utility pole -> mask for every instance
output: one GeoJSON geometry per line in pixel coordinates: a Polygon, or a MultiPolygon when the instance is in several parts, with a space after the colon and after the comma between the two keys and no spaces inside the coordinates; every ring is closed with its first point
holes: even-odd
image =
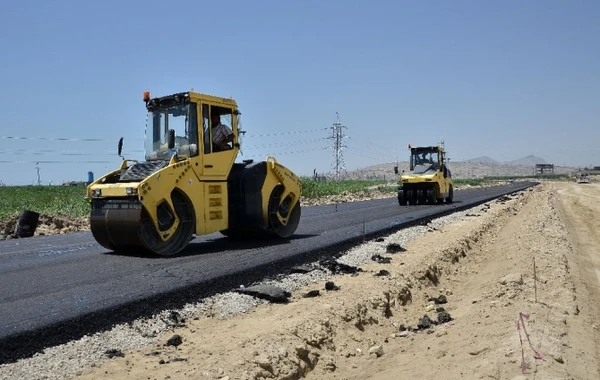
{"type": "Polygon", "coordinates": [[[40,173],[39,162],[36,162],[36,166],[35,169],[36,167],[37,177],[37,182],[38,186],[41,185],[40,173]]]}
{"type": "Polygon", "coordinates": [[[343,135],[343,129],[347,128],[341,124],[338,111],[336,114],[336,118],[332,126],[332,136],[329,138],[333,140],[334,159],[333,168],[335,172],[335,180],[338,181],[341,172],[345,170],[345,163],[343,157],[342,148],[345,147],[342,143],[342,139],[346,136],[343,135]]]}

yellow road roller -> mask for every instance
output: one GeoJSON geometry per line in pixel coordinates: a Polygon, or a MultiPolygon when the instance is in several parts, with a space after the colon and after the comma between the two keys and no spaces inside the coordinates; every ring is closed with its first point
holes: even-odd
{"type": "Polygon", "coordinates": [[[173,256],[184,250],[194,236],[218,232],[231,238],[250,237],[272,237],[289,238],[296,232],[301,216],[300,198],[301,182],[298,176],[269,155],[264,161],[247,160],[235,162],[240,148],[240,113],[236,101],[232,99],[198,93],[191,91],[153,98],[148,91],[142,93],[147,111],[145,135],[145,161],[126,159],[122,156],[123,137],[118,141],[118,154],[123,159],[119,168],[99,178],[88,186],[86,199],[91,203],[90,225],[92,234],[98,243],[109,250],[126,253],[143,251],[162,256],[173,256]]]}
{"type": "MultiPolygon", "coordinates": [[[[408,148],[411,153],[410,157],[409,172],[400,174],[400,185],[398,191],[398,201],[400,206],[423,204],[438,204],[443,203],[444,199],[447,203],[453,203],[453,184],[451,172],[446,163],[446,153],[442,145],[432,146],[412,147],[409,143],[408,148]]],[[[395,171],[398,175],[396,166],[395,171]]]]}

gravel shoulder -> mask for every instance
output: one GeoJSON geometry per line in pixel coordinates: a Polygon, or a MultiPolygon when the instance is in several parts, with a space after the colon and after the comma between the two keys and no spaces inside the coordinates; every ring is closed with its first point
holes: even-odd
{"type": "Polygon", "coordinates": [[[275,304],[244,294],[226,293],[150,319],[117,326],[113,330],[49,349],[43,354],[0,367],[0,378],[54,379],[75,377],[83,379],[107,378],[156,379],[374,379],[407,378],[470,378],[515,379],[599,379],[597,302],[600,261],[595,256],[600,247],[598,212],[600,208],[600,189],[596,184],[545,183],[529,191],[435,220],[427,225],[402,230],[379,241],[370,241],[347,252],[338,262],[362,269],[354,273],[338,274],[315,264],[315,271],[268,280],[291,294],[287,304],[275,304]],[[333,282],[336,290],[326,290],[326,282],[333,282]]]}

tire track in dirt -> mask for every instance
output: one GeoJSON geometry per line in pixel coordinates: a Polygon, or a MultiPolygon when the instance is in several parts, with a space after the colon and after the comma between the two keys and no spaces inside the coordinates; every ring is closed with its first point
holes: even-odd
{"type": "MultiPolygon", "coordinates": [[[[363,377],[349,377],[383,380],[402,372],[402,378],[436,379],[443,372],[445,378],[539,379],[598,379],[595,345],[585,342],[585,335],[592,331],[587,319],[578,313],[580,300],[575,299],[576,289],[568,261],[574,255],[568,234],[555,209],[553,189],[545,184],[487,221],[492,225],[481,227],[482,234],[470,237],[466,252],[459,265],[446,266],[437,288],[427,289],[433,297],[435,290],[448,293],[448,305],[444,305],[455,319],[450,326],[437,326],[432,334],[417,333],[388,364],[389,369],[376,367],[374,376],[367,373],[375,369],[371,367],[362,372],[363,377]],[[525,323],[532,344],[531,348],[522,329],[520,333],[515,326],[521,312],[529,315],[525,323]],[[536,262],[537,298],[534,286],[533,261],[534,257],[536,262]],[[534,360],[536,350],[545,360],[534,360]],[[520,367],[524,358],[525,374],[520,367]],[[523,342],[521,355],[520,334],[523,342]]],[[[423,239],[412,248],[436,244],[431,235],[423,239]]],[[[424,314],[423,308],[418,315],[411,306],[408,311],[416,317],[424,314]]],[[[422,295],[415,304],[427,305],[422,295]]]]}
{"type": "Polygon", "coordinates": [[[589,350],[595,352],[597,360],[593,371],[597,374],[600,369],[600,321],[598,317],[600,309],[600,217],[600,184],[592,184],[562,183],[555,185],[555,191],[559,213],[569,232],[570,239],[574,249],[574,253],[569,259],[575,284],[577,289],[577,301],[580,312],[589,327],[580,333],[581,339],[580,345],[582,352],[589,350]]]}

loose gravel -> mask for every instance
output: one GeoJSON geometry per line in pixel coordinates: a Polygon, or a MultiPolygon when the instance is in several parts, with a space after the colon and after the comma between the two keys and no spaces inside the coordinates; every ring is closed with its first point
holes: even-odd
{"type": "MultiPolygon", "coordinates": [[[[227,292],[189,304],[181,309],[165,311],[151,318],[138,320],[128,323],[117,325],[110,331],[86,336],[78,340],[47,349],[41,354],[13,363],[0,365],[0,379],[62,379],[78,375],[87,369],[109,359],[110,353],[129,350],[157,344],[157,338],[159,334],[184,324],[186,320],[204,317],[217,318],[229,318],[247,312],[256,306],[269,302],[251,296],[232,292],[227,292]]],[[[424,235],[428,232],[486,211],[490,207],[489,203],[431,220],[429,224],[410,227],[399,231],[384,238],[370,241],[349,250],[336,260],[340,263],[357,267],[372,261],[372,256],[377,254],[385,255],[388,244],[395,243],[402,246],[424,235]]],[[[275,285],[287,291],[292,292],[305,286],[334,278],[328,269],[321,268],[316,262],[311,264],[316,269],[307,273],[295,273],[264,281],[262,284],[275,285]]],[[[240,284],[241,287],[257,284],[240,284]]]]}

